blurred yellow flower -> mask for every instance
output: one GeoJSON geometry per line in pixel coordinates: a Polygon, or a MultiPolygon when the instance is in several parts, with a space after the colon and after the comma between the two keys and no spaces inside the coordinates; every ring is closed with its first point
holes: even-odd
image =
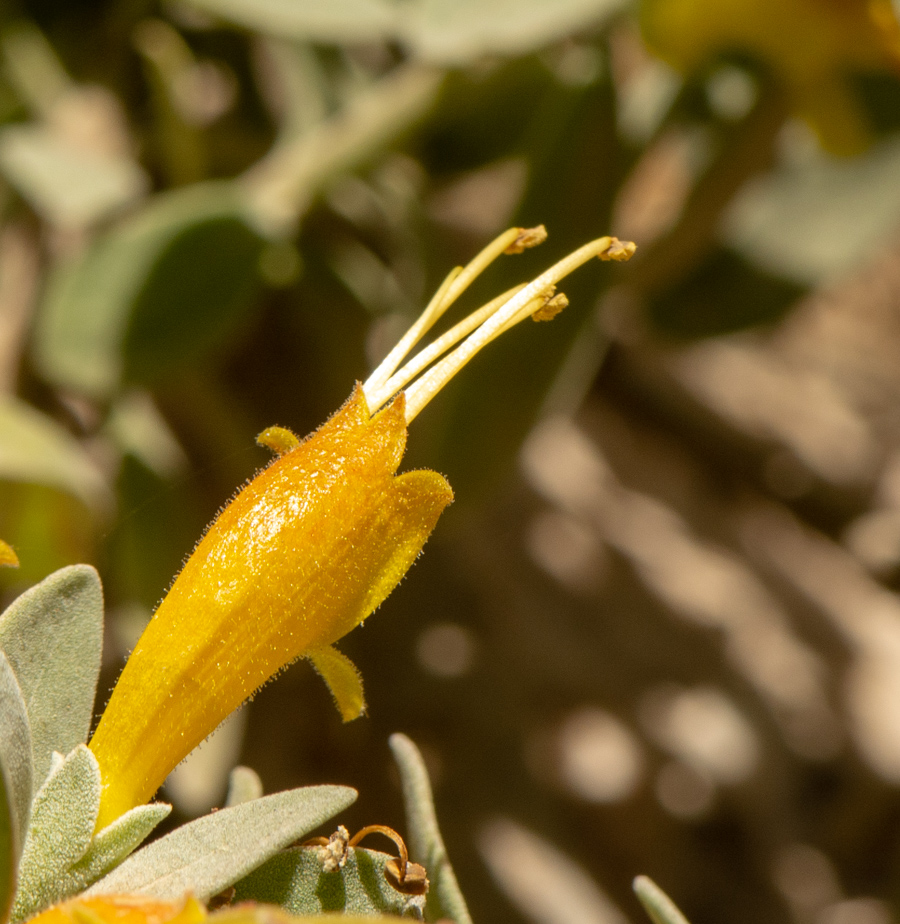
{"type": "Polygon", "coordinates": [[[37,924],[199,924],[207,918],[205,908],[190,895],[177,902],[167,902],[139,895],[119,896],[106,896],[78,898],[53,906],[31,920],[37,924]]]}
{"type": "Polygon", "coordinates": [[[753,56],[766,64],[785,87],[791,108],[813,128],[828,151],[848,155],[862,151],[870,141],[870,128],[847,79],[849,73],[894,69],[900,67],[900,29],[890,0],[642,0],[641,21],[646,41],[653,51],[678,71],[689,75],[721,54],[734,53],[753,56]]]}
{"type": "Polygon", "coordinates": [[[360,677],[351,662],[330,646],[362,621],[387,597],[414,561],[453,494],[447,481],[437,473],[419,470],[395,476],[405,448],[407,424],[478,350],[511,326],[530,316],[549,317],[564,304],[554,284],[589,258],[628,259],[635,247],[607,237],[587,244],[529,283],[505,293],[455,326],[399,369],[408,352],[488,264],[503,252],[517,252],[544,239],[543,229],[512,229],[499,237],[465,268],[454,269],[419,320],[364,385],[358,384],[343,408],[303,442],[283,428],[269,428],[258,439],[279,456],[240,491],[209,528],[157,610],[129,658],[89,747],[99,762],[103,785],[98,830],[151,797],[170,771],[226,717],[281,668],[300,657],[308,657],[330,687],[345,720],[355,718],[365,708],[360,677]]]}
{"type": "Polygon", "coordinates": [[[17,556],[13,549],[6,543],[2,540],[0,540],[0,566],[17,567],[19,566],[19,561],[17,556]]]}

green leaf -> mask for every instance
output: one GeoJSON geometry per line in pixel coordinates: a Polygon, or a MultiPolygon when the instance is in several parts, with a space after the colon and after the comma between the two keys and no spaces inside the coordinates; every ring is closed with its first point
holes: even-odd
{"type": "Polygon", "coordinates": [[[94,836],[89,847],[79,861],[71,866],[62,881],[64,895],[69,896],[82,891],[124,861],[143,841],[160,822],[170,814],[172,807],[165,803],[152,803],[133,808],[94,836]]]}
{"type": "Polygon", "coordinates": [[[595,28],[627,6],[627,0],[490,0],[422,0],[409,37],[416,52],[423,59],[436,63],[456,65],[470,62],[488,55],[520,56],[587,28],[595,28]]]}
{"type": "Polygon", "coordinates": [[[197,184],[151,198],[140,212],[115,226],[90,249],[53,273],[40,309],[36,337],[36,360],[44,375],[54,383],[97,397],[107,397],[125,377],[138,381],[154,381],[191,362],[227,337],[250,304],[258,287],[257,263],[265,241],[250,227],[242,194],[236,184],[223,181],[197,184]]]}
{"type": "Polygon", "coordinates": [[[3,791],[0,803],[0,910],[4,915],[12,898],[16,869],[22,850],[29,820],[33,781],[31,738],[25,702],[11,666],[5,656],[0,651],[0,771],[0,783],[3,791]]]}
{"type": "Polygon", "coordinates": [[[805,284],[817,284],[852,273],[894,232],[900,201],[900,184],[896,181],[900,164],[900,140],[894,135],[859,157],[839,158],[826,156],[787,158],[777,168],[748,182],[732,200],[722,222],[723,241],[769,271],[805,284]]]}
{"type": "Polygon", "coordinates": [[[654,924],[689,924],[686,918],[667,895],[648,876],[637,876],[633,882],[633,888],[635,892],[654,924]]]}
{"type": "Polygon", "coordinates": [[[457,924],[471,924],[472,920],[446,851],[437,822],[431,786],[423,759],[416,745],[405,735],[397,733],[390,736],[389,743],[400,772],[409,832],[411,857],[426,867],[431,883],[426,909],[429,922],[448,917],[457,924]]]}
{"type": "Polygon", "coordinates": [[[287,38],[338,43],[363,41],[368,42],[389,36],[395,30],[401,15],[400,6],[387,0],[305,0],[299,3],[294,0],[187,0],[192,6],[255,31],[287,38]]]}
{"type": "Polygon", "coordinates": [[[238,766],[233,768],[230,774],[228,791],[226,799],[226,807],[237,805],[261,798],[263,794],[263,785],[257,773],[249,767],[243,766],[238,766]]]}
{"type": "Polygon", "coordinates": [[[425,896],[408,895],[396,890],[386,878],[385,865],[395,858],[384,853],[357,848],[349,848],[345,865],[335,872],[324,872],[317,847],[298,847],[280,853],[235,885],[235,901],[255,901],[275,904],[292,914],[313,915],[331,912],[364,915],[391,914],[421,918],[425,896]]]}
{"type": "Polygon", "coordinates": [[[172,901],[190,890],[199,899],[206,900],[230,886],[282,849],[334,816],[355,801],[357,794],[351,788],[336,786],[316,786],[279,793],[227,808],[189,823],[139,851],[90,889],[87,894],[143,894],[172,901]]]}
{"type": "Polygon", "coordinates": [[[0,920],[7,921],[16,886],[17,870],[16,820],[14,815],[9,783],[4,769],[0,769],[0,920]]]}
{"type": "Polygon", "coordinates": [[[284,38],[333,43],[348,43],[393,38],[410,45],[421,59],[444,64],[463,64],[490,54],[521,55],[571,34],[597,25],[626,6],[625,0],[490,0],[424,0],[404,4],[382,0],[307,0],[301,4],[293,0],[188,0],[193,6],[255,31],[284,38]]]}
{"type": "Polygon", "coordinates": [[[0,396],[0,479],[48,485],[62,489],[80,499],[91,509],[109,505],[110,495],[103,476],[76,440],[58,424],[20,400],[10,396],[0,396]]]}
{"type": "Polygon", "coordinates": [[[103,601],[101,584],[95,568],[85,565],[76,565],[61,569],[18,597],[0,617],[0,647],[8,658],[22,692],[29,718],[34,768],[33,788],[40,787],[48,772],[53,751],[66,754],[85,741],[90,728],[101,656],[103,625],[103,601]]]}
{"type": "Polygon", "coordinates": [[[93,755],[83,743],[53,767],[47,780],[37,794],[32,805],[31,821],[22,854],[19,876],[19,884],[12,912],[12,921],[20,921],[66,896],[67,871],[85,856],[90,844],[99,808],[101,784],[99,767],[93,755]]]}
{"type": "Polygon", "coordinates": [[[147,184],[147,178],[139,166],[127,156],[117,156],[90,150],[66,137],[65,133],[40,124],[13,125],[0,131],[0,169],[13,187],[51,224],[69,229],[81,229],[113,213],[141,195],[147,184]]]}

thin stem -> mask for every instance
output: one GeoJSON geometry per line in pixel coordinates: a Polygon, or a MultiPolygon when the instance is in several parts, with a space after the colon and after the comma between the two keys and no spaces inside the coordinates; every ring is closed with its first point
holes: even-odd
{"type": "MultiPolygon", "coordinates": [[[[392,376],[403,359],[441,316],[450,303],[445,303],[448,291],[453,283],[463,271],[464,267],[455,267],[446,277],[420,316],[369,377],[364,386],[367,397],[392,376]]],[[[370,400],[370,409],[374,411],[375,407],[370,400]]]]}
{"type": "Polygon", "coordinates": [[[403,359],[425,334],[483,271],[503,253],[519,253],[542,242],[547,237],[543,226],[529,229],[514,227],[502,233],[490,243],[463,268],[458,268],[451,272],[417,321],[370,376],[363,387],[367,398],[379,392],[384,384],[396,371],[403,359]]]}
{"type": "MultiPolygon", "coordinates": [[[[526,284],[521,284],[504,293],[471,314],[413,357],[410,361],[383,383],[378,383],[377,390],[367,391],[367,396],[370,412],[374,413],[392,396],[403,388],[436,359],[467,336],[478,327],[507,301],[521,290],[526,284]]],[[[371,378],[366,385],[367,390],[371,387],[371,378]]]]}

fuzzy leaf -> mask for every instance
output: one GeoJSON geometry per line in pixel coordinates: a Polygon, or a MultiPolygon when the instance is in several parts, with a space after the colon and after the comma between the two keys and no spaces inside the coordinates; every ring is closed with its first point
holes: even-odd
{"type": "Polygon", "coordinates": [[[394,734],[388,740],[400,773],[409,833],[411,857],[426,868],[431,882],[427,905],[427,917],[432,922],[446,917],[459,924],[472,924],[472,920],[450,863],[437,821],[430,782],[424,762],[416,745],[406,735],[394,734]]]}
{"type": "Polygon", "coordinates": [[[101,783],[99,767],[92,753],[83,745],[78,745],[54,770],[37,794],[32,805],[31,821],[22,854],[18,889],[12,913],[12,921],[20,921],[64,897],[69,868],[83,858],[90,844],[99,808],[101,783]]]}
{"type": "Polygon", "coordinates": [[[232,769],[229,779],[229,785],[226,800],[226,807],[242,804],[263,797],[263,785],[257,773],[249,767],[237,766],[232,769]]]}
{"type": "Polygon", "coordinates": [[[142,894],[171,901],[190,891],[199,899],[206,900],[230,886],[289,844],[307,834],[354,802],[357,795],[351,788],[336,786],[316,786],[282,792],[224,809],[189,823],[139,851],[90,889],[87,894],[142,894]]]}
{"type": "Polygon", "coordinates": [[[647,876],[637,876],[633,882],[633,889],[654,924],[690,924],[671,899],[647,876]]]}
{"type": "Polygon", "coordinates": [[[12,668],[7,658],[0,651],[0,762],[5,792],[5,809],[3,813],[11,826],[9,835],[12,839],[10,851],[13,864],[17,862],[21,853],[29,820],[33,786],[33,775],[31,737],[26,705],[12,668]]]}
{"type": "Polygon", "coordinates": [[[235,901],[249,900],[277,904],[293,915],[313,915],[330,912],[365,915],[392,914],[422,918],[425,896],[408,895],[396,890],[385,877],[385,865],[393,859],[389,854],[357,848],[349,849],[345,866],[335,872],[324,872],[317,848],[298,847],[280,853],[235,885],[235,901]]]}
{"type": "Polygon", "coordinates": [[[118,818],[93,838],[87,851],[68,871],[60,881],[64,898],[82,891],[124,861],[143,841],[158,824],[171,813],[172,807],[165,803],[152,803],[136,807],[118,818]]]}
{"type": "Polygon", "coordinates": [[[0,617],[0,648],[6,654],[22,692],[31,729],[31,742],[34,766],[33,789],[40,788],[49,771],[53,751],[67,754],[86,739],[91,723],[102,648],[103,614],[102,590],[97,572],[89,565],[76,565],[59,570],[17,598],[0,617]]]}
{"type": "Polygon", "coordinates": [[[12,904],[16,883],[17,864],[15,836],[15,823],[9,789],[5,772],[0,772],[0,920],[6,921],[12,904]]]}

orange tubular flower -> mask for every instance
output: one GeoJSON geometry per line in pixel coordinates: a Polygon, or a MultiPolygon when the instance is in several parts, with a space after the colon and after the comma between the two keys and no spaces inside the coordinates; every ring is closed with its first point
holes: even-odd
{"type": "Polygon", "coordinates": [[[635,247],[607,237],[584,246],[527,285],[515,288],[471,315],[397,371],[404,357],[469,284],[501,252],[517,252],[544,239],[543,229],[511,229],[486,248],[469,266],[452,272],[420,319],[364,385],[358,384],[342,409],[303,442],[283,428],[269,428],[258,439],[279,455],[231,501],[209,528],[157,610],[129,658],[89,747],[99,762],[103,784],[98,830],[151,797],[170,771],[226,717],[282,667],[300,657],[308,657],[329,686],[346,721],[364,711],[361,681],[353,665],[331,646],[363,620],[386,598],[414,561],[453,494],[447,481],[437,473],[422,470],[396,475],[405,447],[407,425],[446,381],[485,344],[523,318],[552,316],[565,298],[555,294],[554,283],[590,258],[628,259],[635,247]],[[463,340],[448,356],[435,360],[463,340]]]}

